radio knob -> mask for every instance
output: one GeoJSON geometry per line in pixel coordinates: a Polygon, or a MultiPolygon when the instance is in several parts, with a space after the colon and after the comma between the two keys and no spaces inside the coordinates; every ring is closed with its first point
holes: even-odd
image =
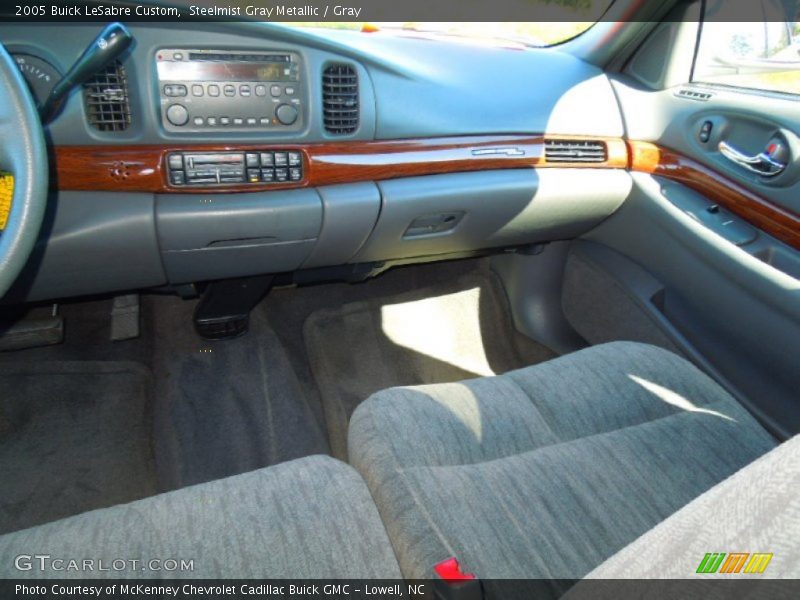
{"type": "Polygon", "coordinates": [[[282,104],[277,107],[275,114],[279,122],[284,125],[292,125],[298,119],[298,111],[294,106],[287,104],[282,104]]]}
{"type": "Polygon", "coordinates": [[[189,118],[188,110],[182,104],[173,104],[168,107],[166,113],[167,118],[170,123],[176,126],[183,126],[188,122],[189,118]]]}

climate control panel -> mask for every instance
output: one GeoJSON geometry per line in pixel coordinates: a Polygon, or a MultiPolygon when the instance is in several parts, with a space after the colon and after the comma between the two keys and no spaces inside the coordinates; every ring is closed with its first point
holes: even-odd
{"type": "Polygon", "coordinates": [[[166,157],[169,182],[171,186],[201,186],[259,184],[271,184],[302,183],[304,176],[303,153],[297,150],[254,149],[240,152],[170,152],[166,157]]]}

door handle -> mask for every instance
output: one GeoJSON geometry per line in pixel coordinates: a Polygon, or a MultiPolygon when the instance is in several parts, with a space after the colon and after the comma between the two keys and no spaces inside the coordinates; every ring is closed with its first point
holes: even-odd
{"type": "Polygon", "coordinates": [[[724,157],[738,165],[752,172],[765,177],[773,177],[785,170],[786,164],[780,162],[774,159],[765,151],[753,156],[747,155],[724,141],[720,141],[718,147],[719,151],[724,157]]]}

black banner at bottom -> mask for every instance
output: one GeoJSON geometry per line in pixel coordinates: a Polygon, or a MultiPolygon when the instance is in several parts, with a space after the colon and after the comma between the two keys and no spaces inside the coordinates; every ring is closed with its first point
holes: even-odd
{"type": "Polygon", "coordinates": [[[405,598],[417,600],[528,599],[540,600],[562,598],[566,600],[619,600],[638,599],[659,600],[730,599],[775,600],[800,598],[800,580],[715,578],[678,580],[482,580],[476,584],[448,584],[442,581],[422,580],[116,580],[109,579],[33,580],[0,580],[0,599],[68,600],[90,598],[105,600],[154,600],[171,599],[184,600],[201,598],[258,600],[288,598],[310,600],[343,600],[360,599],[387,600],[405,598]]]}

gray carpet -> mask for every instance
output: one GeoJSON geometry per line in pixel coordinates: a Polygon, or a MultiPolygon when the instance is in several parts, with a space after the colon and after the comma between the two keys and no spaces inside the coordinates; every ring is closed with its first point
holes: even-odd
{"type": "Polygon", "coordinates": [[[128,502],[154,494],[157,490],[151,436],[150,375],[146,368],[131,362],[60,361],[19,363],[5,361],[0,366],[0,479],[2,486],[0,497],[0,533],[22,529],[86,511],[128,502]]]}
{"type": "Polygon", "coordinates": [[[474,268],[454,276],[444,276],[424,287],[389,296],[369,297],[359,301],[321,309],[312,313],[305,322],[304,336],[312,371],[320,390],[333,456],[346,459],[346,437],[349,418],[356,406],[373,393],[388,387],[448,382],[500,373],[546,360],[554,356],[550,350],[518,334],[514,329],[508,313],[507,300],[499,282],[485,261],[470,261],[474,268]]]}
{"type": "Polygon", "coordinates": [[[234,475],[307,455],[329,452],[322,413],[318,399],[305,393],[294,373],[296,366],[288,363],[282,341],[278,340],[260,310],[254,311],[250,334],[238,339],[213,343],[202,341],[194,331],[192,319],[196,302],[165,295],[142,296],[142,332],[140,338],[118,342],[109,341],[111,300],[71,301],[60,306],[60,313],[64,315],[66,336],[63,344],[12,352],[0,352],[0,365],[12,362],[36,363],[57,360],[86,361],[133,360],[152,372],[154,383],[151,443],[155,449],[158,492],[234,475]]]}
{"type": "Polygon", "coordinates": [[[682,356],[681,351],[660,329],[647,314],[613,277],[602,269],[572,251],[568,256],[565,272],[562,294],[562,306],[565,316],[574,329],[591,344],[595,345],[615,341],[634,341],[656,345],[682,356]]]}
{"type": "Polygon", "coordinates": [[[241,473],[309,455],[330,453],[324,428],[309,405],[283,347],[259,310],[253,311],[248,335],[232,340],[210,342],[201,340],[193,330],[191,318],[195,304],[171,297],[159,299],[159,310],[154,313],[156,335],[152,360],[156,384],[156,446],[160,478],[165,489],[173,489],[241,473]]]}
{"type": "MultiPolygon", "coordinates": [[[[62,345],[0,353],[0,385],[4,405],[10,403],[28,412],[30,440],[11,446],[6,441],[20,435],[15,413],[5,406],[0,415],[1,482],[14,481],[15,493],[6,504],[23,503],[14,513],[3,514],[16,529],[106,505],[237,474],[308,455],[331,453],[329,437],[342,457],[348,418],[353,407],[373,391],[394,385],[446,381],[492,372],[500,372],[549,358],[552,353],[514,332],[506,313],[505,299],[485,260],[463,260],[393,269],[379,277],[360,284],[339,283],[274,289],[251,315],[251,331],[240,339],[206,343],[195,334],[191,319],[196,303],[171,296],[150,295],[142,296],[142,335],[136,340],[109,342],[110,299],[67,302],[59,308],[65,319],[65,340],[62,345]],[[446,349],[423,340],[421,350],[403,347],[404,339],[379,341],[389,370],[370,372],[362,387],[354,380],[362,375],[346,358],[363,355],[359,333],[330,331],[322,316],[356,302],[363,326],[385,306],[480,288],[477,304],[474,294],[433,302],[430,309],[448,312],[451,318],[438,320],[437,341],[454,336],[465,352],[453,365],[446,349]],[[128,383],[133,373],[152,374],[152,404],[147,407],[128,383]],[[305,321],[313,314],[323,358],[312,360],[303,335],[305,321]],[[77,375],[57,375],[37,371],[43,363],[77,361],[77,375]],[[134,361],[119,385],[110,375],[92,377],[83,371],[102,372],[120,361],[134,361]],[[79,489],[86,483],[86,501],[100,488],[101,503],[63,499],[62,487],[79,489]],[[327,389],[330,378],[343,387],[339,412],[327,394],[324,408],[319,388],[327,389]],[[42,463],[35,479],[33,467],[57,444],[63,444],[72,461],[64,469],[58,450],[42,463]],[[337,354],[334,374],[316,376],[330,351],[337,354]],[[40,374],[24,381],[26,389],[19,387],[19,377],[5,377],[20,367],[40,374]],[[54,428],[52,439],[36,442],[46,427],[54,428]],[[119,449],[90,454],[120,440],[119,449]],[[130,461],[114,463],[126,447],[130,461]],[[81,427],[55,428],[73,421],[81,423],[81,427]],[[134,438],[149,454],[132,448],[134,438]],[[92,428],[102,429],[98,435],[85,435],[92,428]],[[99,464],[114,464],[110,474],[99,464]],[[23,511],[30,510],[35,518],[27,519],[23,511]],[[33,401],[21,402],[34,392],[33,401]]],[[[367,330],[380,340],[380,325],[367,330]]],[[[389,307],[393,319],[404,317],[389,307]]]]}

